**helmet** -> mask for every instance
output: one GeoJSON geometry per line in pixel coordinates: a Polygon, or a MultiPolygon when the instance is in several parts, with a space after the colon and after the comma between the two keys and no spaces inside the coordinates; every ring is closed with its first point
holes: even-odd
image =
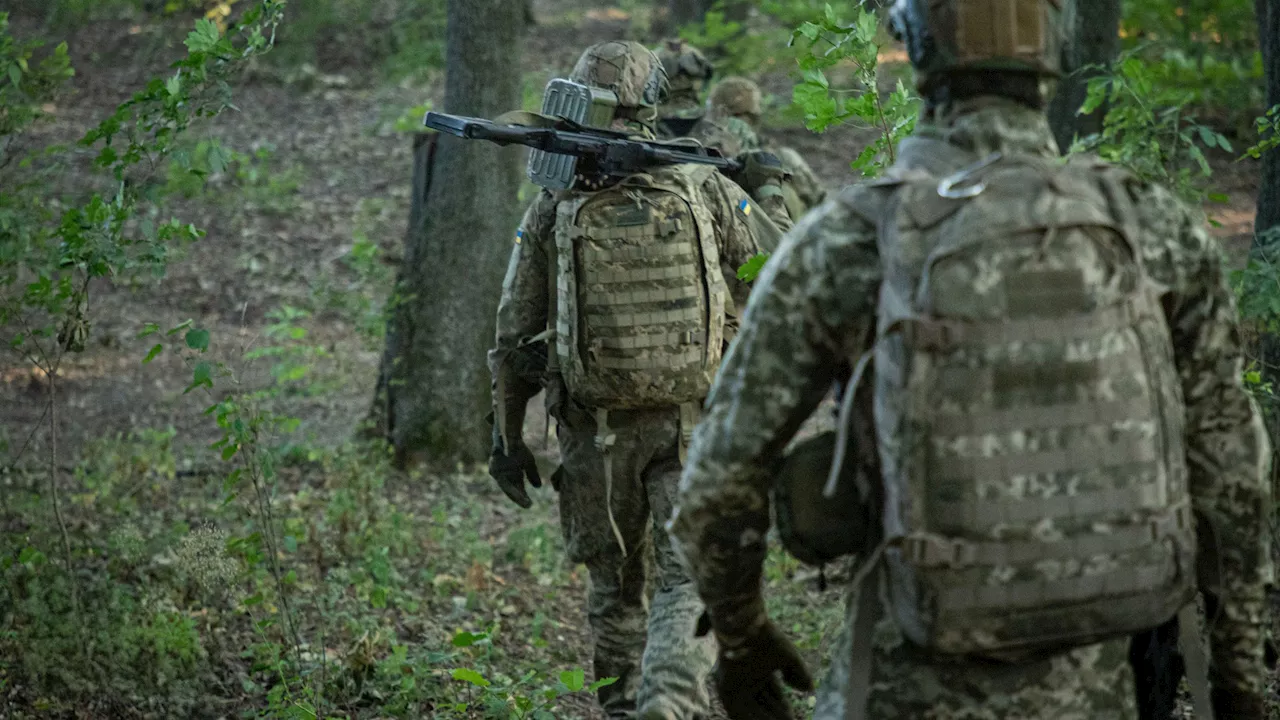
{"type": "Polygon", "coordinates": [[[761,115],[762,95],[760,88],[754,81],[738,76],[729,76],[720,81],[711,91],[708,100],[709,107],[716,115],[745,117],[752,122],[761,115]]]}
{"type": "Polygon", "coordinates": [[[642,44],[632,41],[609,41],[593,45],[583,52],[570,75],[570,80],[584,85],[612,91],[617,95],[619,108],[655,108],[665,101],[669,93],[669,83],[662,64],[656,55],[642,44]]]}
{"type": "Polygon", "coordinates": [[[917,85],[922,92],[930,91],[949,73],[968,70],[1021,73],[1057,77],[1061,69],[1060,52],[1064,44],[1063,3],[1071,0],[896,0],[889,13],[891,32],[906,45],[907,54],[917,73],[917,85]]]}
{"type": "Polygon", "coordinates": [[[686,95],[696,99],[714,74],[714,68],[701,51],[679,39],[665,41],[657,53],[671,83],[671,90],[674,95],[686,95]]]}

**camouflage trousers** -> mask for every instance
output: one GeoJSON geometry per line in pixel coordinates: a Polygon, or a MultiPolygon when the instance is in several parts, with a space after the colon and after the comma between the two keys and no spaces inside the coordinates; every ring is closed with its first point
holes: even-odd
{"type": "Polygon", "coordinates": [[[556,411],[562,466],[557,483],[562,526],[570,561],[586,564],[589,574],[588,616],[594,640],[594,671],[597,678],[617,677],[619,681],[598,691],[598,698],[609,718],[633,718],[638,711],[673,720],[690,720],[708,715],[709,700],[706,680],[717,653],[712,638],[694,638],[695,628],[703,607],[692,581],[676,555],[664,526],[671,513],[681,471],[678,453],[679,423],[677,410],[608,412],[607,429],[614,439],[607,449],[611,483],[606,483],[605,455],[598,447],[595,417],[578,409],[556,411]],[[651,603],[646,593],[646,569],[653,566],[651,603]]]}
{"type": "MultiPolygon", "coordinates": [[[[1129,637],[1076,648],[1061,654],[1021,664],[977,660],[941,659],[931,655],[907,640],[892,620],[881,620],[874,633],[870,692],[865,717],[880,720],[1003,720],[1045,718],[1060,720],[1134,720],[1138,717],[1133,671],[1129,661],[1129,637]]],[[[852,622],[847,618],[834,650],[828,674],[819,688],[814,720],[862,720],[858,710],[845,704],[852,671],[852,622]]]]}

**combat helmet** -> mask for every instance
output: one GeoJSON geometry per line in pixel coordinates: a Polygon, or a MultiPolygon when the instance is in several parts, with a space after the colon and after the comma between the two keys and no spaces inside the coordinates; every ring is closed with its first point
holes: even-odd
{"type": "Polygon", "coordinates": [[[593,45],[585,50],[578,60],[570,76],[571,81],[614,92],[619,99],[614,118],[634,120],[652,129],[657,119],[657,107],[667,100],[670,90],[667,75],[657,55],[640,43],[632,41],[608,41],[593,45]]]}
{"type": "Polygon", "coordinates": [[[762,94],[758,85],[749,79],[738,76],[729,76],[720,81],[712,90],[708,98],[708,106],[712,113],[721,117],[740,117],[754,126],[758,121],[762,112],[762,94]]]}
{"type": "Polygon", "coordinates": [[[889,13],[891,32],[905,44],[909,59],[916,71],[918,89],[927,96],[951,77],[982,72],[1047,78],[1058,77],[1061,71],[1061,50],[1064,42],[1063,5],[1071,0],[896,0],[889,13]]]}
{"type": "Polygon", "coordinates": [[[670,80],[672,99],[691,98],[698,101],[700,95],[714,74],[714,67],[700,50],[680,39],[673,39],[665,42],[657,54],[670,80]]]}

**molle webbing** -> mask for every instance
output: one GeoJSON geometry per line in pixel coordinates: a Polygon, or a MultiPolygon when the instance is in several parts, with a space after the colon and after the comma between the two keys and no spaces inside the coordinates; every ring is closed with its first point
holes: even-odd
{"type": "Polygon", "coordinates": [[[710,219],[699,216],[700,208],[686,200],[694,194],[678,184],[664,185],[652,176],[637,176],[618,185],[560,204],[557,215],[556,242],[559,272],[557,282],[557,356],[571,395],[586,405],[613,408],[676,405],[704,397],[719,358],[724,291],[715,253],[708,256],[705,235],[714,237],[710,219]]]}
{"type": "Polygon", "coordinates": [[[1071,517],[1077,519],[1089,518],[1108,514],[1118,507],[1131,507],[1147,509],[1159,509],[1165,501],[1163,491],[1158,485],[1149,483],[1119,489],[1097,490],[1071,495],[1006,499],[998,503],[969,499],[958,501],[932,500],[931,514],[946,518],[948,522],[968,526],[1035,523],[1047,518],[1071,517]]]}
{"type": "Polygon", "coordinates": [[[1166,585],[1175,577],[1177,570],[1171,564],[1164,566],[1143,566],[1135,568],[1123,568],[1112,572],[1054,581],[1032,581],[1011,583],[1003,585],[970,585],[947,588],[939,594],[940,603],[952,611],[965,610],[983,610],[996,611],[1017,609],[1047,604],[1083,603],[1099,597],[1120,597],[1166,585]]]}
{"type": "Polygon", "coordinates": [[[996,343],[1057,341],[1074,338],[1096,336],[1105,332],[1132,327],[1142,312],[1140,300],[1132,300],[1090,314],[1064,317],[1010,318],[993,323],[975,323],[919,318],[900,321],[903,334],[908,343],[923,350],[946,351],[958,346],[996,343]]]}
{"type": "MultiPolygon", "coordinates": [[[[949,567],[957,569],[975,566],[1016,566],[1048,560],[1086,559],[1096,555],[1128,553],[1144,549],[1171,533],[1187,527],[1191,521],[1189,509],[1184,505],[1147,523],[1116,527],[1108,531],[1064,538],[1054,541],[1037,540],[986,542],[954,540],[932,535],[914,535],[902,540],[903,551],[912,562],[922,567],[949,567]]],[[[986,521],[993,519],[979,508],[975,512],[986,521]]],[[[1097,515],[1097,508],[1093,507],[1090,514],[1097,515]]],[[[1116,498],[1124,502],[1130,498],[1116,498]]]]}

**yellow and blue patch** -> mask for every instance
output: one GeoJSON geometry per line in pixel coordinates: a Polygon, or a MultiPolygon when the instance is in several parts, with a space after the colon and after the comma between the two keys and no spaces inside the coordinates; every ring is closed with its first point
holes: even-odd
{"type": "Polygon", "coordinates": [[[520,245],[525,234],[523,228],[516,230],[515,237],[515,243],[520,245]]]}
{"type": "Polygon", "coordinates": [[[745,216],[749,216],[751,214],[752,208],[751,204],[747,199],[743,199],[738,203],[738,208],[745,216]]]}

